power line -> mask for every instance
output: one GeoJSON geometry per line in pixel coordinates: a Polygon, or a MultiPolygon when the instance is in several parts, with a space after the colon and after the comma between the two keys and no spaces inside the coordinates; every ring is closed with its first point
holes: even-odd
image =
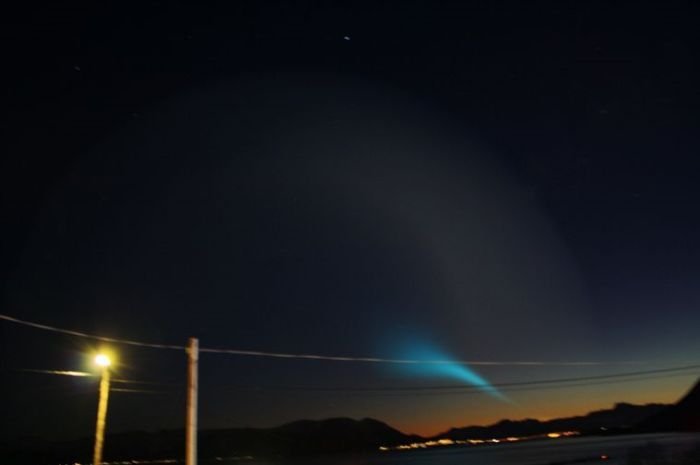
{"type": "MultiPolygon", "coordinates": [[[[670,374],[648,376],[644,377],[608,380],[554,385],[532,386],[524,386],[509,388],[505,388],[499,389],[499,391],[509,393],[514,392],[550,390],[559,389],[566,389],[578,387],[593,386],[610,384],[627,383],[644,381],[656,379],[665,379],[679,377],[696,377],[697,373],[676,373],[670,374]]],[[[458,395],[485,394],[485,392],[474,389],[467,391],[431,392],[416,392],[408,393],[404,392],[400,393],[395,393],[392,395],[458,395]]]]}
{"type": "Polygon", "coordinates": [[[217,348],[200,348],[200,352],[265,357],[287,359],[294,359],[317,360],[347,362],[382,363],[399,364],[454,365],[489,366],[583,366],[644,364],[642,362],[634,361],[608,362],[594,361],[564,361],[560,362],[544,361],[495,361],[473,360],[434,360],[412,359],[400,359],[373,357],[336,356],[309,354],[296,354],[217,348]]]}
{"type": "Polygon", "coordinates": [[[127,393],[150,394],[173,394],[173,392],[162,391],[146,390],[137,389],[123,388],[110,388],[110,392],[127,393]]]}
{"type": "MultiPolygon", "coordinates": [[[[603,380],[659,374],[693,370],[700,370],[700,364],[679,367],[623,373],[619,373],[603,375],[596,375],[580,377],[559,378],[503,383],[492,383],[488,385],[497,388],[505,388],[523,386],[557,384],[595,380],[603,380]]],[[[423,386],[400,388],[402,387],[383,389],[378,390],[454,390],[465,389],[465,386],[446,385],[448,386],[423,386]]],[[[472,389],[478,389],[478,386],[473,386],[472,389]]]]}
{"type": "MultiPolygon", "coordinates": [[[[438,360],[400,359],[373,357],[336,356],[317,354],[305,354],[259,351],[237,349],[200,347],[198,352],[246,356],[287,359],[317,360],[343,362],[378,363],[403,364],[446,365],[497,366],[585,366],[642,364],[642,362],[634,361],[607,362],[595,361],[564,361],[560,362],[544,361],[494,361],[472,360],[438,360]]],[[[0,319],[17,324],[67,335],[117,344],[121,344],[149,348],[175,350],[185,350],[186,346],[154,343],[100,336],[80,331],[71,330],[20,319],[0,313],[0,319]]]]}
{"type": "MultiPolygon", "coordinates": [[[[593,386],[614,383],[626,383],[660,379],[695,376],[695,373],[674,373],[661,375],[652,375],[630,379],[618,379],[555,385],[535,386],[504,387],[499,391],[510,393],[515,392],[566,389],[578,387],[593,386]]],[[[446,396],[483,395],[487,393],[477,389],[465,387],[465,390],[457,391],[423,391],[419,392],[401,391],[397,392],[385,391],[361,391],[361,395],[373,395],[397,397],[436,396],[446,396]]],[[[298,391],[319,392],[318,388],[278,386],[276,387],[228,386],[232,389],[251,391],[298,391]]],[[[182,393],[176,390],[159,391],[127,388],[112,387],[109,392],[177,395],[182,393]]],[[[320,388],[325,392],[342,392],[359,393],[351,389],[337,388],[332,391],[326,388],[320,388]]],[[[79,392],[66,393],[74,395],[84,393],[79,392]]],[[[150,384],[158,384],[156,383],[144,382],[150,384]]],[[[142,382],[133,381],[137,384],[142,382]]]]}
{"type": "MultiPolygon", "coordinates": [[[[691,365],[681,367],[604,375],[537,380],[503,383],[493,383],[488,386],[504,391],[534,389],[545,389],[551,387],[567,387],[581,385],[598,384],[608,382],[621,382],[636,381],[646,379],[660,378],[666,376],[689,375],[693,373],[680,373],[700,369],[700,365],[691,365]],[[586,384],[570,384],[572,383],[588,383],[586,384]]],[[[368,387],[324,387],[302,386],[254,387],[248,387],[248,389],[326,392],[430,392],[437,394],[455,394],[473,392],[480,392],[480,386],[450,385],[444,386],[390,386],[368,387]]],[[[228,386],[232,388],[244,388],[240,387],[228,386]]]]}
{"type": "MultiPolygon", "coordinates": [[[[602,384],[609,382],[634,382],[649,379],[655,379],[676,376],[687,376],[694,375],[694,373],[682,373],[700,369],[700,364],[670,368],[604,375],[598,375],[579,377],[561,378],[490,384],[494,388],[508,392],[513,391],[537,389],[564,388],[579,386],[602,384]]],[[[406,392],[406,393],[423,391],[428,393],[432,392],[436,394],[454,394],[469,393],[473,391],[479,392],[479,386],[449,385],[427,386],[389,386],[367,387],[341,387],[295,386],[238,386],[224,385],[219,387],[232,389],[294,391],[323,392],[406,392]]],[[[60,370],[19,369],[16,371],[65,376],[94,377],[98,376],[90,373],[60,370]]],[[[180,383],[116,378],[111,381],[115,383],[127,384],[149,385],[167,387],[178,387],[180,383]]]]}
{"type": "MultiPolygon", "coordinates": [[[[611,383],[621,383],[638,382],[653,379],[666,379],[674,377],[697,376],[687,371],[700,369],[700,365],[690,365],[681,367],[604,375],[538,380],[504,383],[495,383],[490,385],[502,392],[538,391],[556,389],[567,389],[585,386],[592,386],[611,383]]],[[[427,386],[335,387],[291,386],[224,386],[217,387],[234,390],[299,392],[358,393],[363,395],[414,396],[432,396],[439,395],[444,396],[484,394],[477,386],[427,386]]],[[[110,390],[116,392],[156,394],[176,394],[179,390],[172,391],[173,387],[180,384],[141,380],[114,379],[114,383],[160,386],[168,388],[167,392],[142,389],[116,387],[110,390]]],[[[85,372],[78,372],[59,370],[20,369],[16,371],[65,376],[73,376],[90,377],[95,375],[85,372]]]]}
{"type": "MultiPolygon", "coordinates": [[[[46,374],[51,375],[75,377],[81,377],[98,378],[101,376],[95,373],[67,370],[34,369],[28,368],[18,368],[10,370],[12,371],[27,373],[46,374]]],[[[138,380],[119,378],[112,378],[110,383],[125,384],[154,385],[157,386],[174,386],[179,387],[182,383],[138,380]]]]}
{"type": "MultiPolygon", "coordinates": [[[[361,391],[354,390],[351,388],[339,388],[332,390],[325,388],[317,389],[313,388],[291,387],[280,387],[268,386],[264,387],[241,386],[237,387],[231,387],[231,389],[250,391],[272,391],[295,392],[301,393],[308,389],[308,392],[320,393],[343,393],[376,396],[403,397],[428,396],[451,396],[474,395],[483,395],[488,393],[476,388],[465,387],[465,390],[437,391],[392,391],[388,390],[378,391],[367,390],[361,391]]],[[[630,379],[619,379],[554,385],[534,386],[523,386],[499,389],[500,392],[508,393],[515,392],[566,389],[578,387],[608,384],[627,383],[644,381],[656,379],[666,379],[671,378],[696,376],[696,373],[677,373],[673,374],[659,375],[642,377],[630,379]]]]}
{"type": "Polygon", "coordinates": [[[32,373],[45,374],[65,376],[78,377],[93,377],[97,376],[88,372],[75,371],[71,370],[55,370],[35,369],[26,368],[22,369],[16,369],[16,371],[32,373]]]}
{"type": "Polygon", "coordinates": [[[150,381],[138,380],[134,380],[118,378],[112,378],[111,381],[112,383],[125,384],[151,385],[156,386],[163,386],[180,387],[183,383],[167,382],[150,381]]]}
{"type": "Polygon", "coordinates": [[[20,319],[4,314],[0,314],[0,320],[4,320],[10,322],[26,326],[62,334],[112,343],[151,348],[163,349],[184,350],[184,346],[151,343],[145,342],[121,339],[107,337],[90,334],[84,332],[66,329],[20,319]]]}

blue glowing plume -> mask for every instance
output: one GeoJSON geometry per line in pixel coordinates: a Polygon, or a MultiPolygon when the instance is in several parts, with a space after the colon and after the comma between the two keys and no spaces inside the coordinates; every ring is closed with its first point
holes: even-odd
{"type": "MultiPolygon", "coordinates": [[[[501,400],[508,402],[508,398],[500,392],[484,378],[466,365],[455,362],[456,363],[434,364],[402,364],[397,366],[402,372],[416,376],[439,378],[446,378],[461,381],[471,386],[477,387],[481,391],[501,400]]],[[[451,360],[454,358],[432,347],[419,344],[414,344],[401,351],[401,358],[415,360],[451,360]]]]}

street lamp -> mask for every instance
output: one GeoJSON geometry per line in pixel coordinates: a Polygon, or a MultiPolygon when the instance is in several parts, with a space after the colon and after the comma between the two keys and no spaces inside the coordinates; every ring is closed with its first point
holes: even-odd
{"type": "Polygon", "coordinates": [[[94,360],[95,364],[101,367],[101,378],[99,392],[99,399],[97,417],[94,448],[93,465],[101,465],[102,461],[102,455],[104,440],[104,434],[108,401],[110,377],[109,368],[111,364],[110,358],[104,354],[97,354],[94,360]]]}
{"type": "Polygon", "coordinates": [[[104,367],[108,367],[111,365],[111,361],[107,355],[103,354],[100,354],[96,355],[95,360],[94,360],[97,365],[104,368],[104,367]]]}

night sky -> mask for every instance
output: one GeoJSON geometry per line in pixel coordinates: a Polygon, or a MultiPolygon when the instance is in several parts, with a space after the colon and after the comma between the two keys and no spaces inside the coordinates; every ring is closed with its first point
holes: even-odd
{"type": "MultiPolygon", "coordinates": [[[[590,366],[471,366],[492,384],[660,369],[696,363],[700,354],[700,307],[699,122],[697,7],[689,2],[572,3],[560,2],[383,2],[239,1],[216,7],[145,1],[137,7],[96,2],[30,7],[3,17],[2,194],[2,313],[28,320],[113,337],[181,345],[194,335],[202,346],[281,352],[400,358],[420,357],[483,361],[601,362],[590,366]]],[[[610,407],[615,402],[672,402],[682,395],[699,373],[622,383],[506,393],[506,400],[486,393],[368,392],[363,388],[460,384],[448,376],[385,364],[274,359],[203,353],[201,361],[201,427],[270,426],[297,419],[342,416],[379,418],[406,432],[432,434],[456,426],[530,417],[543,419],[610,407]]],[[[86,370],[100,343],[0,322],[3,435],[60,438],[90,435],[94,424],[97,380],[31,373],[22,369],[86,370]]],[[[184,352],[116,346],[115,378],[152,382],[118,387],[149,392],[114,392],[110,404],[109,431],[182,427],[184,419],[184,352]]]]}

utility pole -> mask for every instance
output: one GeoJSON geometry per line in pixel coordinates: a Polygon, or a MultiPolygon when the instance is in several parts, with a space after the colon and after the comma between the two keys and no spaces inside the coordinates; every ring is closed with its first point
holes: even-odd
{"type": "Polygon", "coordinates": [[[199,351],[197,338],[189,338],[187,350],[188,358],[187,404],[186,411],[186,465],[197,465],[197,401],[198,379],[198,355],[199,351]]]}
{"type": "Polygon", "coordinates": [[[109,369],[110,361],[108,357],[104,355],[98,355],[95,360],[98,365],[101,366],[101,378],[99,390],[99,399],[97,417],[94,448],[93,465],[101,465],[104,441],[104,435],[110,385],[110,373],[109,369]]]}

